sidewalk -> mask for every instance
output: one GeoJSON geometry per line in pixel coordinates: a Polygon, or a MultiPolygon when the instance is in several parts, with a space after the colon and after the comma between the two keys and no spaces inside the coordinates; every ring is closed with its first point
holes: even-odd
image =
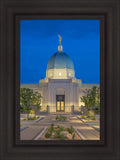
{"type": "Polygon", "coordinates": [[[31,140],[33,139],[42,132],[43,129],[49,126],[53,123],[55,124],[53,125],[61,125],[65,127],[69,127],[72,126],[76,130],[83,140],[99,140],[100,138],[100,132],[96,130],[95,129],[79,119],[76,115],[66,115],[67,119],[67,121],[61,122],[63,121],[59,121],[59,122],[55,120],[56,115],[49,115],[45,116],[45,118],[37,122],[31,123],[25,122],[27,123],[23,122],[28,125],[28,128],[27,128],[20,132],[20,136],[21,140],[31,140]]]}

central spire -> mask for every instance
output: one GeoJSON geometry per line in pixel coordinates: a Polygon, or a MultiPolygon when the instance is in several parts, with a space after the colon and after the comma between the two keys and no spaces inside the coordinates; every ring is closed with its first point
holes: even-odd
{"type": "Polygon", "coordinates": [[[59,35],[58,34],[59,39],[58,52],[62,52],[63,48],[61,44],[62,37],[59,35]]]}

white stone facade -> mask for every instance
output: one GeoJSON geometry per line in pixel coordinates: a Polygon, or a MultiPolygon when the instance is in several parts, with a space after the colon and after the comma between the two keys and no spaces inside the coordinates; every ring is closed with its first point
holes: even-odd
{"type": "Polygon", "coordinates": [[[74,78],[72,79],[51,79],[45,78],[44,80],[41,80],[40,79],[39,84],[21,84],[21,88],[29,88],[39,92],[42,96],[42,106],[41,111],[45,111],[47,110],[47,106],[49,106],[49,109],[50,113],[55,113],[57,112],[56,95],[64,95],[65,99],[64,104],[65,102],[64,111],[66,113],[71,113],[72,111],[71,109],[74,104],[74,110],[76,111],[80,111],[81,105],[83,105],[80,100],[80,97],[84,95],[84,90],[87,88],[91,88],[94,86],[100,87],[99,86],[99,84],[82,84],[80,80],[74,78]]]}
{"type": "Polygon", "coordinates": [[[53,68],[55,69],[48,69],[46,72],[46,77],[52,79],[69,79],[74,77],[74,70],[72,69],[63,68],[65,69],[59,69],[53,68]]]}

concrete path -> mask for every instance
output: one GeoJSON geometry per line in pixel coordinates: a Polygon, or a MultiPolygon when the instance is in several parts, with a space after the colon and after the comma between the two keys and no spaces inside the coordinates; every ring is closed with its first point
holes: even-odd
{"type": "Polygon", "coordinates": [[[45,128],[49,127],[53,122],[55,126],[56,125],[63,125],[65,127],[70,127],[70,126],[74,127],[74,128],[81,138],[81,139],[86,140],[98,140],[100,139],[100,135],[99,131],[98,131],[91,127],[87,125],[79,119],[78,119],[77,115],[65,115],[65,114],[63,115],[67,117],[67,121],[61,122],[59,120],[59,122],[55,120],[56,116],[57,115],[47,115],[41,120],[37,122],[31,122],[23,121],[22,120],[21,125],[26,126],[28,126],[28,128],[27,128],[22,131],[21,131],[20,135],[20,139],[23,140],[37,140],[37,136],[38,137],[40,138],[41,132],[42,134],[45,130],[45,128]]]}

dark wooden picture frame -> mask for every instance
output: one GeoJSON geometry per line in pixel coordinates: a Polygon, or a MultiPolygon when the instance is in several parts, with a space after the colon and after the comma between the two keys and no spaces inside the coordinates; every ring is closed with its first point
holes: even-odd
{"type": "Polygon", "coordinates": [[[79,159],[86,160],[92,159],[107,160],[120,160],[119,148],[120,150],[120,137],[119,135],[120,131],[119,120],[120,122],[119,114],[120,116],[119,109],[120,102],[119,99],[119,91],[120,87],[119,83],[120,79],[119,74],[119,39],[120,15],[119,11],[120,5],[119,1],[115,0],[99,1],[88,0],[82,1],[42,1],[32,0],[28,2],[7,0],[8,1],[2,1],[1,13],[1,56],[0,60],[1,68],[0,78],[1,86],[0,85],[1,93],[0,100],[1,104],[0,111],[1,115],[0,136],[0,154],[2,160],[7,159],[5,160],[13,159],[11,160],[28,159],[68,159],[75,160],[79,159]],[[96,18],[101,20],[101,26],[102,30],[100,44],[101,42],[101,49],[100,53],[102,55],[100,59],[101,63],[101,74],[100,78],[101,92],[101,106],[103,106],[101,110],[101,141],[82,141],[82,143],[71,142],[65,143],[59,143],[57,142],[53,143],[43,142],[39,143],[29,142],[25,142],[21,143],[16,133],[19,133],[18,121],[18,117],[19,109],[15,106],[19,106],[19,101],[20,69],[20,58],[18,53],[20,50],[19,41],[19,28],[19,24],[17,23],[20,17],[36,19],[40,18],[43,19],[88,19],[92,19],[96,18]]]}

